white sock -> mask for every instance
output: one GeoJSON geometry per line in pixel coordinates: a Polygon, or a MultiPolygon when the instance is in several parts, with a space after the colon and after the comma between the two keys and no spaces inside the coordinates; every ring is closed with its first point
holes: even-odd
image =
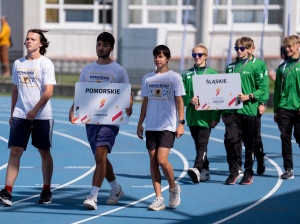
{"type": "Polygon", "coordinates": [[[92,186],[92,190],[90,194],[90,195],[94,195],[92,196],[97,197],[98,196],[99,188],[100,187],[92,186]]]}
{"type": "Polygon", "coordinates": [[[120,188],[118,183],[116,179],[114,181],[110,182],[109,183],[112,189],[119,189],[120,188]]]}

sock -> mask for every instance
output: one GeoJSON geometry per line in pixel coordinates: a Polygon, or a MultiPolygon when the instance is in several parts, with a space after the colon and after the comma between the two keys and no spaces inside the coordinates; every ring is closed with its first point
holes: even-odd
{"type": "Polygon", "coordinates": [[[99,188],[100,187],[92,186],[92,190],[90,194],[90,195],[94,195],[92,196],[97,197],[98,196],[99,188]]]}
{"type": "Polygon", "coordinates": [[[5,188],[11,195],[12,189],[13,188],[9,186],[5,186],[5,188]]]}
{"type": "Polygon", "coordinates": [[[109,183],[112,189],[119,189],[120,187],[116,179],[114,181],[110,182],[109,183]]]}
{"type": "Polygon", "coordinates": [[[45,185],[44,183],[43,188],[43,190],[46,189],[50,190],[51,185],[45,185]]]}

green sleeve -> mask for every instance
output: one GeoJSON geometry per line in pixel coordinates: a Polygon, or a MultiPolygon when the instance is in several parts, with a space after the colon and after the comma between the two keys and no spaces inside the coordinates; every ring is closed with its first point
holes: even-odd
{"type": "Polygon", "coordinates": [[[266,103],[267,103],[267,102],[269,98],[269,79],[266,65],[264,64],[262,67],[263,81],[265,88],[265,92],[263,96],[259,99],[259,103],[261,102],[266,103]]]}
{"type": "Polygon", "coordinates": [[[190,102],[190,97],[191,99],[190,95],[190,91],[187,89],[188,85],[187,81],[186,76],[187,75],[183,74],[182,75],[183,84],[186,95],[183,96],[183,98],[184,106],[188,106],[190,102]]]}
{"type": "Polygon", "coordinates": [[[281,86],[282,80],[282,75],[280,67],[278,67],[276,75],[276,78],[274,88],[274,113],[277,113],[278,106],[280,99],[281,86]]]}
{"type": "Polygon", "coordinates": [[[211,114],[211,119],[212,121],[216,121],[219,122],[220,121],[221,111],[217,110],[213,110],[211,114]]]}
{"type": "Polygon", "coordinates": [[[265,88],[266,90],[263,77],[261,77],[260,73],[257,67],[256,69],[255,67],[254,72],[255,85],[257,89],[253,92],[254,97],[257,99],[258,99],[262,98],[265,93],[265,88]]]}

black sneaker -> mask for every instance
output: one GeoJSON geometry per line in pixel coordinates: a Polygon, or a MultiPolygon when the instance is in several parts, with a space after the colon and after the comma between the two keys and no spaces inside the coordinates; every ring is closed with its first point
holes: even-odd
{"type": "Polygon", "coordinates": [[[0,203],[5,206],[12,206],[12,198],[11,194],[7,191],[8,190],[4,188],[4,190],[3,188],[0,192],[0,203]]]}
{"type": "Polygon", "coordinates": [[[262,175],[265,171],[265,168],[264,159],[257,159],[257,173],[258,175],[262,175]]]}
{"type": "Polygon", "coordinates": [[[289,168],[288,168],[284,174],[282,174],[280,178],[283,179],[294,179],[294,177],[293,170],[289,168]]]}
{"type": "Polygon", "coordinates": [[[50,190],[48,189],[43,189],[40,195],[40,198],[38,203],[41,204],[51,204],[52,200],[52,194],[50,190]]]}
{"type": "Polygon", "coordinates": [[[239,178],[240,177],[238,173],[231,173],[226,180],[225,184],[226,183],[228,185],[234,185],[239,178]]]}
{"type": "Polygon", "coordinates": [[[253,181],[253,175],[252,175],[248,173],[244,173],[244,175],[240,182],[241,185],[250,185],[253,181]]]}

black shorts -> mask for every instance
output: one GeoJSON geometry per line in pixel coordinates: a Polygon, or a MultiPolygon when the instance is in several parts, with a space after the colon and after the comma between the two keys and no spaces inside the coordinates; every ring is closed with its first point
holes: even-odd
{"type": "Polygon", "coordinates": [[[47,150],[51,147],[52,143],[52,139],[54,119],[46,120],[36,120],[30,121],[30,120],[13,117],[12,122],[10,126],[10,134],[9,138],[8,147],[14,146],[24,148],[25,151],[31,134],[32,140],[32,145],[37,148],[43,150],[47,150]]]}
{"type": "Polygon", "coordinates": [[[146,146],[148,150],[152,150],[157,149],[161,147],[165,148],[169,148],[169,149],[173,147],[175,139],[175,132],[173,132],[165,130],[166,131],[146,131],[146,146]]]}

